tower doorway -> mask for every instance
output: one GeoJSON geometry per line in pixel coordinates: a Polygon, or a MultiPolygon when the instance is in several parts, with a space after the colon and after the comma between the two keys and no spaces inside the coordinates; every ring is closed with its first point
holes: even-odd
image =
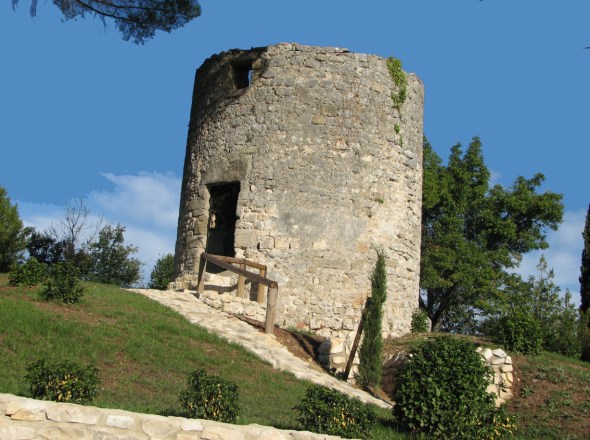
{"type": "Polygon", "coordinates": [[[240,187],[239,181],[231,183],[217,184],[207,186],[210,194],[208,234],[206,248],[207,253],[231,257],[235,257],[235,250],[234,246],[235,236],[235,232],[237,204],[240,187]]]}

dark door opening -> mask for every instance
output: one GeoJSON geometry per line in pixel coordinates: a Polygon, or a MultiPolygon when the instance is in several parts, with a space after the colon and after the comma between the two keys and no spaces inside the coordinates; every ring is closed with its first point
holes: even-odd
{"type": "Polygon", "coordinates": [[[211,254],[231,257],[235,257],[234,239],[235,241],[235,226],[237,218],[236,214],[238,197],[240,189],[239,181],[233,183],[213,185],[208,187],[210,195],[208,237],[207,239],[206,252],[211,254]]]}

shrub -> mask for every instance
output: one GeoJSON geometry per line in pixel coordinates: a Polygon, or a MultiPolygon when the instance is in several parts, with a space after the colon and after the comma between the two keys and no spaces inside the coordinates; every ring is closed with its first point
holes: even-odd
{"type": "Polygon", "coordinates": [[[386,299],[386,281],[385,258],[382,252],[378,252],[376,264],[371,277],[371,283],[372,291],[371,296],[367,300],[366,307],[362,317],[364,338],[359,353],[359,368],[357,378],[358,383],[363,386],[369,388],[374,388],[378,386],[381,380],[382,364],[382,348],[383,344],[382,335],[382,327],[383,305],[386,299]]]}
{"type": "Polygon", "coordinates": [[[199,369],[190,374],[188,378],[187,390],[180,393],[180,405],[189,412],[190,417],[195,418],[207,419],[229,423],[235,423],[239,412],[238,393],[238,389],[237,385],[218,376],[214,375],[208,375],[203,369],[199,369]]]}
{"type": "Polygon", "coordinates": [[[486,392],[492,374],[470,342],[450,337],[442,337],[428,340],[412,350],[410,358],[400,375],[398,386],[394,398],[396,402],[393,411],[396,421],[402,429],[418,434],[440,438],[480,439],[499,438],[509,433],[512,427],[504,413],[496,411],[493,397],[486,392]]]}
{"type": "Polygon", "coordinates": [[[13,286],[32,286],[43,283],[47,276],[47,266],[34,258],[29,258],[23,264],[14,263],[11,267],[9,275],[9,283],[13,286]]]}
{"type": "Polygon", "coordinates": [[[585,361],[590,361],[590,309],[580,313],[580,318],[578,322],[578,336],[580,341],[581,353],[581,359],[585,361]]]}
{"type": "Polygon", "coordinates": [[[422,309],[417,309],[412,313],[411,328],[411,333],[423,333],[429,331],[429,327],[428,316],[426,311],[422,309]]]}
{"type": "Polygon", "coordinates": [[[108,224],[98,232],[98,240],[89,244],[86,264],[88,267],[88,272],[86,276],[88,280],[103,283],[116,285],[120,287],[129,287],[140,281],[141,277],[141,269],[142,263],[137,259],[130,256],[137,252],[137,248],[131,245],[124,246],[124,236],[125,228],[119,224],[116,225],[108,224]]]}
{"type": "Polygon", "coordinates": [[[493,337],[508,350],[518,352],[524,354],[538,354],[541,349],[543,341],[543,337],[539,321],[529,312],[516,309],[512,309],[500,317],[495,323],[491,325],[491,336],[493,337]]]}
{"type": "Polygon", "coordinates": [[[93,399],[96,395],[100,383],[99,376],[99,370],[94,366],[80,366],[73,362],[49,363],[42,359],[28,365],[27,369],[27,373],[25,377],[29,384],[30,391],[33,398],[61,402],[69,402],[83,404],[93,399]]]}
{"type": "Polygon", "coordinates": [[[166,290],[169,283],[173,281],[174,265],[174,256],[171,254],[167,254],[167,255],[160,257],[157,261],[151,273],[149,282],[148,287],[152,289],[166,290]]]}
{"type": "Polygon", "coordinates": [[[351,398],[339,392],[320,385],[312,385],[306,392],[304,399],[294,409],[299,412],[298,421],[302,424],[303,429],[323,434],[336,435],[347,438],[366,438],[376,422],[376,415],[373,409],[359,400],[351,398]]]}
{"type": "Polygon", "coordinates": [[[47,287],[42,294],[43,298],[47,300],[60,299],[65,303],[76,303],[80,301],[83,295],[83,289],[79,277],[79,270],[70,262],[55,264],[52,268],[50,277],[47,283],[47,287]]]}

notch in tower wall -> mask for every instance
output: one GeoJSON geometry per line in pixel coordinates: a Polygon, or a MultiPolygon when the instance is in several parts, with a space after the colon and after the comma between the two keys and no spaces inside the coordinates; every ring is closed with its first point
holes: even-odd
{"type": "Polygon", "coordinates": [[[244,89],[250,86],[252,79],[252,60],[244,61],[233,63],[232,66],[234,83],[237,89],[244,89]]]}

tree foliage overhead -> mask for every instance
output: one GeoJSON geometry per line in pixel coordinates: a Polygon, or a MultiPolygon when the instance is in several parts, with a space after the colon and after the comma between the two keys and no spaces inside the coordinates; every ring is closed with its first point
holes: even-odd
{"type": "MultiPolygon", "coordinates": [[[[79,18],[84,18],[88,15],[100,18],[106,26],[107,20],[113,20],[117,29],[122,33],[124,41],[131,39],[138,44],[142,44],[154,36],[157,30],[169,32],[183,26],[201,14],[201,8],[198,0],[53,0],[54,4],[60,9],[66,20],[79,18]]],[[[38,0],[31,0],[31,6],[30,11],[32,16],[36,15],[38,0]]],[[[12,0],[14,9],[20,0],[12,0]]]]}
{"type": "Polygon", "coordinates": [[[507,278],[509,270],[517,267],[524,253],[547,247],[546,236],[547,228],[555,230],[562,219],[563,211],[562,196],[552,192],[536,193],[545,178],[541,173],[530,178],[518,177],[509,189],[497,184],[490,188],[490,172],[484,162],[481,141],[475,136],[464,154],[460,144],[453,146],[446,167],[427,141],[424,146],[424,160],[421,265],[421,307],[427,311],[432,323],[433,332],[439,330],[449,312],[460,310],[466,307],[483,309],[490,298],[498,295],[507,278]]]}

